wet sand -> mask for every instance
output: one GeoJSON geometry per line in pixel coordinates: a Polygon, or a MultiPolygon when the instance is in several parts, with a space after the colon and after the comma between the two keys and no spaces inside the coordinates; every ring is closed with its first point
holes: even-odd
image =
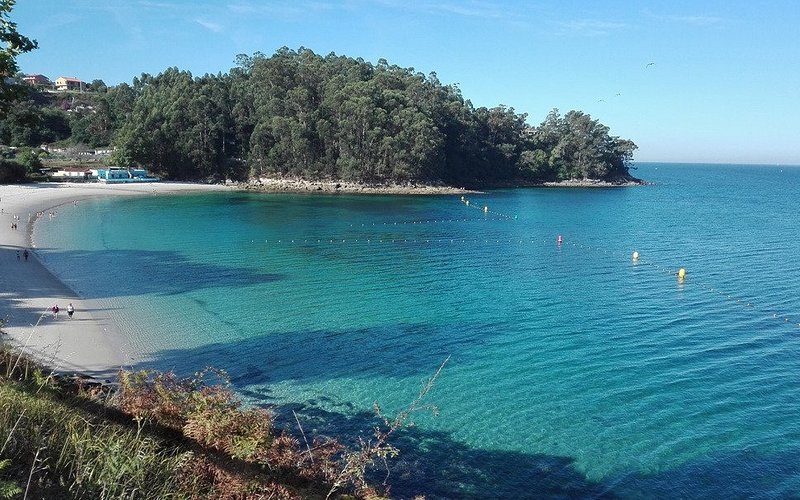
{"type": "Polygon", "coordinates": [[[100,197],[133,196],[147,196],[204,191],[226,191],[230,189],[220,185],[161,183],[110,185],[90,183],[41,183],[22,185],[0,185],[0,316],[4,321],[2,339],[25,351],[60,373],[77,373],[101,380],[113,379],[120,367],[124,367],[132,361],[126,339],[114,329],[109,313],[94,300],[84,300],[52,274],[39,260],[31,236],[37,213],[44,212],[43,217],[49,218],[49,212],[55,212],[54,222],[58,223],[57,207],[100,197]],[[67,307],[71,302],[76,310],[72,319],[67,316],[67,307]],[[57,319],[49,310],[56,303],[60,309],[57,319]],[[23,254],[27,248],[29,255],[26,262],[23,254]],[[13,222],[17,222],[17,230],[11,228],[13,222]]]}

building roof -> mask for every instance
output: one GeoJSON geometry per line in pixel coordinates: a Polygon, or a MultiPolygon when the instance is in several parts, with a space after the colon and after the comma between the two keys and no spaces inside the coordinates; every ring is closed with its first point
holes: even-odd
{"type": "Polygon", "coordinates": [[[27,75],[21,78],[27,83],[38,84],[45,84],[49,85],[52,84],[51,80],[47,76],[39,74],[33,74],[31,75],[27,75]]]}
{"type": "Polygon", "coordinates": [[[63,167],[58,170],[59,171],[72,172],[87,172],[91,170],[89,168],[72,166],[67,166],[69,167],[63,167]]]}

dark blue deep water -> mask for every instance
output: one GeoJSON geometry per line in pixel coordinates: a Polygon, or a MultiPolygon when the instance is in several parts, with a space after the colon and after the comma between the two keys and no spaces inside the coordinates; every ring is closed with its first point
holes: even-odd
{"type": "Polygon", "coordinates": [[[401,451],[389,474],[393,495],[457,498],[591,497],[776,498],[800,496],[800,177],[800,167],[642,164],[633,172],[654,185],[628,188],[502,190],[461,197],[298,196],[230,193],[105,200],[63,207],[56,221],[39,221],[34,237],[48,266],[86,298],[102,299],[114,312],[116,326],[129,338],[136,367],[153,366],[186,374],[210,365],[227,370],[246,401],[273,406],[279,416],[298,411],[306,432],[354,437],[374,426],[373,402],[391,415],[412,401],[426,380],[449,355],[450,359],[425,402],[438,406],[441,413],[419,412],[397,441],[401,451]],[[681,267],[688,272],[683,283],[675,275],[681,267]]]}

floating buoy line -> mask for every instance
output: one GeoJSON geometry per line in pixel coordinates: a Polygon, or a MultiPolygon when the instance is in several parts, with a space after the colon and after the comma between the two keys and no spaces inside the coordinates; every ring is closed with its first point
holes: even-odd
{"type": "Polygon", "coordinates": [[[516,220],[517,216],[515,215],[513,216],[490,210],[488,204],[478,203],[471,202],[470,200],[463,196],[461,196],[461,202],[467,207],[476,209],[486,214],[491,214],[504,219],[516,220]]]}
{"type": "MultiPolygon", "coordinates": [[[[379,245],[383,244],[404,245],[475,245],[496,244],[556,246],[560,250],[569,248],[604,253],[622,262],[627,262],[631,265],[651,268],[675,280],[681,285],[699,289],[747,310],[760,313],[783,324],[800,328],[800,319],[775,309],[762,307],[757,304],[757,300],[737,296],[718,287],[704,282],[693,275],[684,267],[663,265],[645,258],[637,250],[621,255],[606,248],[581,243],[572,239],[568,241],[561,233],[547,238],[477,238],[420,237],[408,238],[386,236],[351,238],[331,237],[265,239],[264,244],[281,245],[379,245]]],[[[461,201],[465,207],[475,208],[488,215],[492,214],[493,218],[449,218],[396,222],[363,223],[359,225],[352,224],[348,227],[387,227],[447,223],[470,222],[504,222],[516,220],[518,217],[491,211],[486,204],[474,203],[462,196],[461,201]]]]}
{"type": "Polygon", "coordinates": [[[450,218],[422,220],[388,222],[368,223],[354,224],[350,224],[349,227],[371,227],[417,225],[447,223],[475,222],[490,222],[507,221],[511,219],[507,217],[488,218],[485,217],[481,218],[450,218]]]}

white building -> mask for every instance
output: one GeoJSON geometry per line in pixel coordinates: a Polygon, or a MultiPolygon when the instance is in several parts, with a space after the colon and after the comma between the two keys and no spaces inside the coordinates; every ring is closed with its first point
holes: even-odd
{"type": "Polygon", "coordinates": [[[90,178],[92,174],[90,169],[83,167],[65,167],[50,174],[54,178],[60,178],[77,180],[78,179],[86,179],[90,178]]]}

